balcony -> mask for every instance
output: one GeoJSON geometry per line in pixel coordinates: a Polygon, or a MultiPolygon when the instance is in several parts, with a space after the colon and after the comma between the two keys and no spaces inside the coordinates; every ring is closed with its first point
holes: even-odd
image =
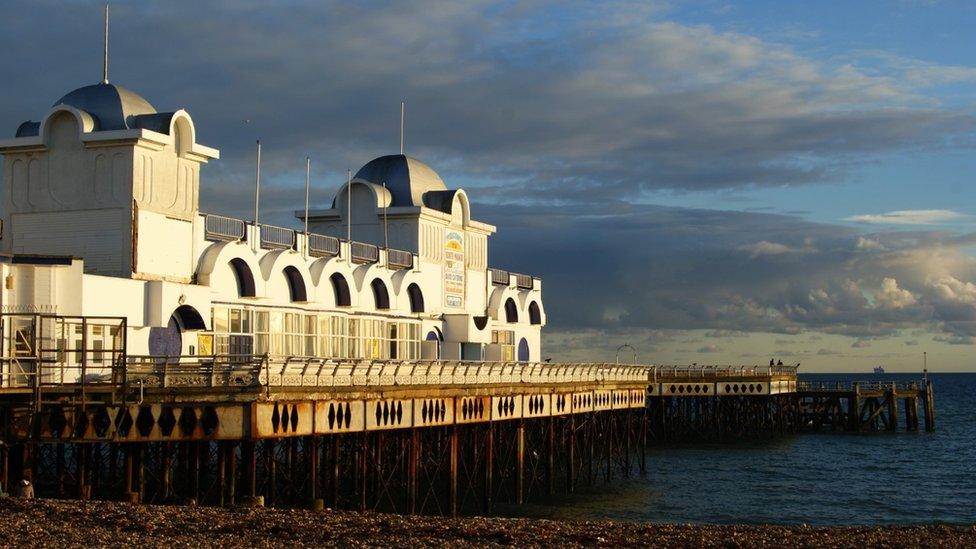
{"type": "Polygon", "coordinates": [[[316,257],[337,257],[340,253],[340,242],[337,238],[323,235],[316,234],[312,233],[307,235],[308,241],[308,247],[309,255],[316,257]]]}
{"type": "Polygon", "coordinates": [[[352,262],[362,264],[375,263],[379,261],[379,248],[374,245],[358,242],[351,242],[350,245],[352,262]]]}
{"type": "Polygon", "coordinates": [[[387,249],[387,265],[389,269],[396,270],[408,270],[413,268],[413,254],[409,252],[395,249],[387,249]]]}
{"type": "Polygon", "coordinates": [[[235,241],[244,239],[245,235],[245,222],[239,219],[232,218],[218,215],[205,214],[205,239],[213,241],[235,241]]]}
{"type": "Polygon", "coordinates": [[[285,228],[268,225],[261,225],[260,229],[261,247],[265,249],[294,249],[296,242],[296,234],[294,230],[285,228]]]}

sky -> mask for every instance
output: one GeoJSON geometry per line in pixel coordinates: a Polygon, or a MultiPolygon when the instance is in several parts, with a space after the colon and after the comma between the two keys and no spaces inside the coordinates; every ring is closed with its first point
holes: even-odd
{"type": "MultiPolygon", "coordinates": [[[[543,354],[557,360],[614,360],[618,345],[631,344],[642,362],[662,364],[763,364],[773,357],[811,371],[921,370],[924,352],[933,371],[976,370],[976,202],[972,187],[976,158],[976,3],[932,0],[842,1],[601,1],[458,2],[433,0],[416,2],[112,2],[110,81],[144,95],[158,110],[187,109],[194,118],[198,141],[222,151],[201,176],[201,209],[246,218],[253,209],[254,141],[263,141],[262,221],[296,226],[292,212],[302,207],[304,156],[313,162],[312,206],[327,207],[345,173],[380,155],[398,152],[400,100],[406,101],[406,152],[434,167],[448,185],[467,189],[475,218],[499,226],[489,248],[491,265],[542,277],[547,317],[543,354]]],[[[7,1],[0,36],[7,77],[0,92],[0,130],[12,136],[22,120],[38,120],[60,96],[101,79],[101,3],[7,1]]]]}

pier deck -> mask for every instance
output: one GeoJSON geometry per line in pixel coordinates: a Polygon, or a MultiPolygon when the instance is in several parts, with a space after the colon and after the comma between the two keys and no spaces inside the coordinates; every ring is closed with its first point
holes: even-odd
{"type": "Polygon", "coordinates": [[[196,502],[219,505],[240,503],[294,506],[323,506],[429,514],[490,513],[497,501],[515,503],[646,470],[646,446],[659,440],[774,436],[825,425],[848,430],[897,425],[897,401],[905,402],[907,426],[918,425],[917,403],[925,404],[926,427],[935,428],[930,385],[810,385],[797,382],[795,367],[674,366],[495,362],[330,360],[304,357],[163,357],[127,356],[123,343],[118,349],[45,350],[42,345],[28,346],[34,351],[0,359],[0,483],[5,489],[21,479],[31,479],[38,495],[157,502],[196,502]]]}

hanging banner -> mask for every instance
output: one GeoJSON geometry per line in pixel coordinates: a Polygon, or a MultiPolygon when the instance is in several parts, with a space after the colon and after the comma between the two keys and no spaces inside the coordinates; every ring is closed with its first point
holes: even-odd
{"type": "Polygon", "coordinates": [[[465,278],[464,235],[458,231],[448,230],[445,239],[444,274],[444,286],[445,306],[451,308],[464,308],[465,278]]]}

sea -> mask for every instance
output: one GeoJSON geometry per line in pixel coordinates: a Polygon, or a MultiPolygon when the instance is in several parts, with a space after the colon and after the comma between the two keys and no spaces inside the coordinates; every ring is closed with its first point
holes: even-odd
{"type": "MultiPolygon", "coordinates": [[[[605,519],[667,523],[861,525],[976,522],[976,373],[944,374],[929,374],[935,389],[936,431],[896,432],[799,434],[770,440],[726,443],[687,443],[656,446],[648,449],[648,472],[546,502],[524,505],[511,513],[521,516],[583,520],[605,519]]],[[[808,374],[799,376],[804,381],[853,380],[909,381],[922,378],[920,374],[845,375],[808,374]]]]}

